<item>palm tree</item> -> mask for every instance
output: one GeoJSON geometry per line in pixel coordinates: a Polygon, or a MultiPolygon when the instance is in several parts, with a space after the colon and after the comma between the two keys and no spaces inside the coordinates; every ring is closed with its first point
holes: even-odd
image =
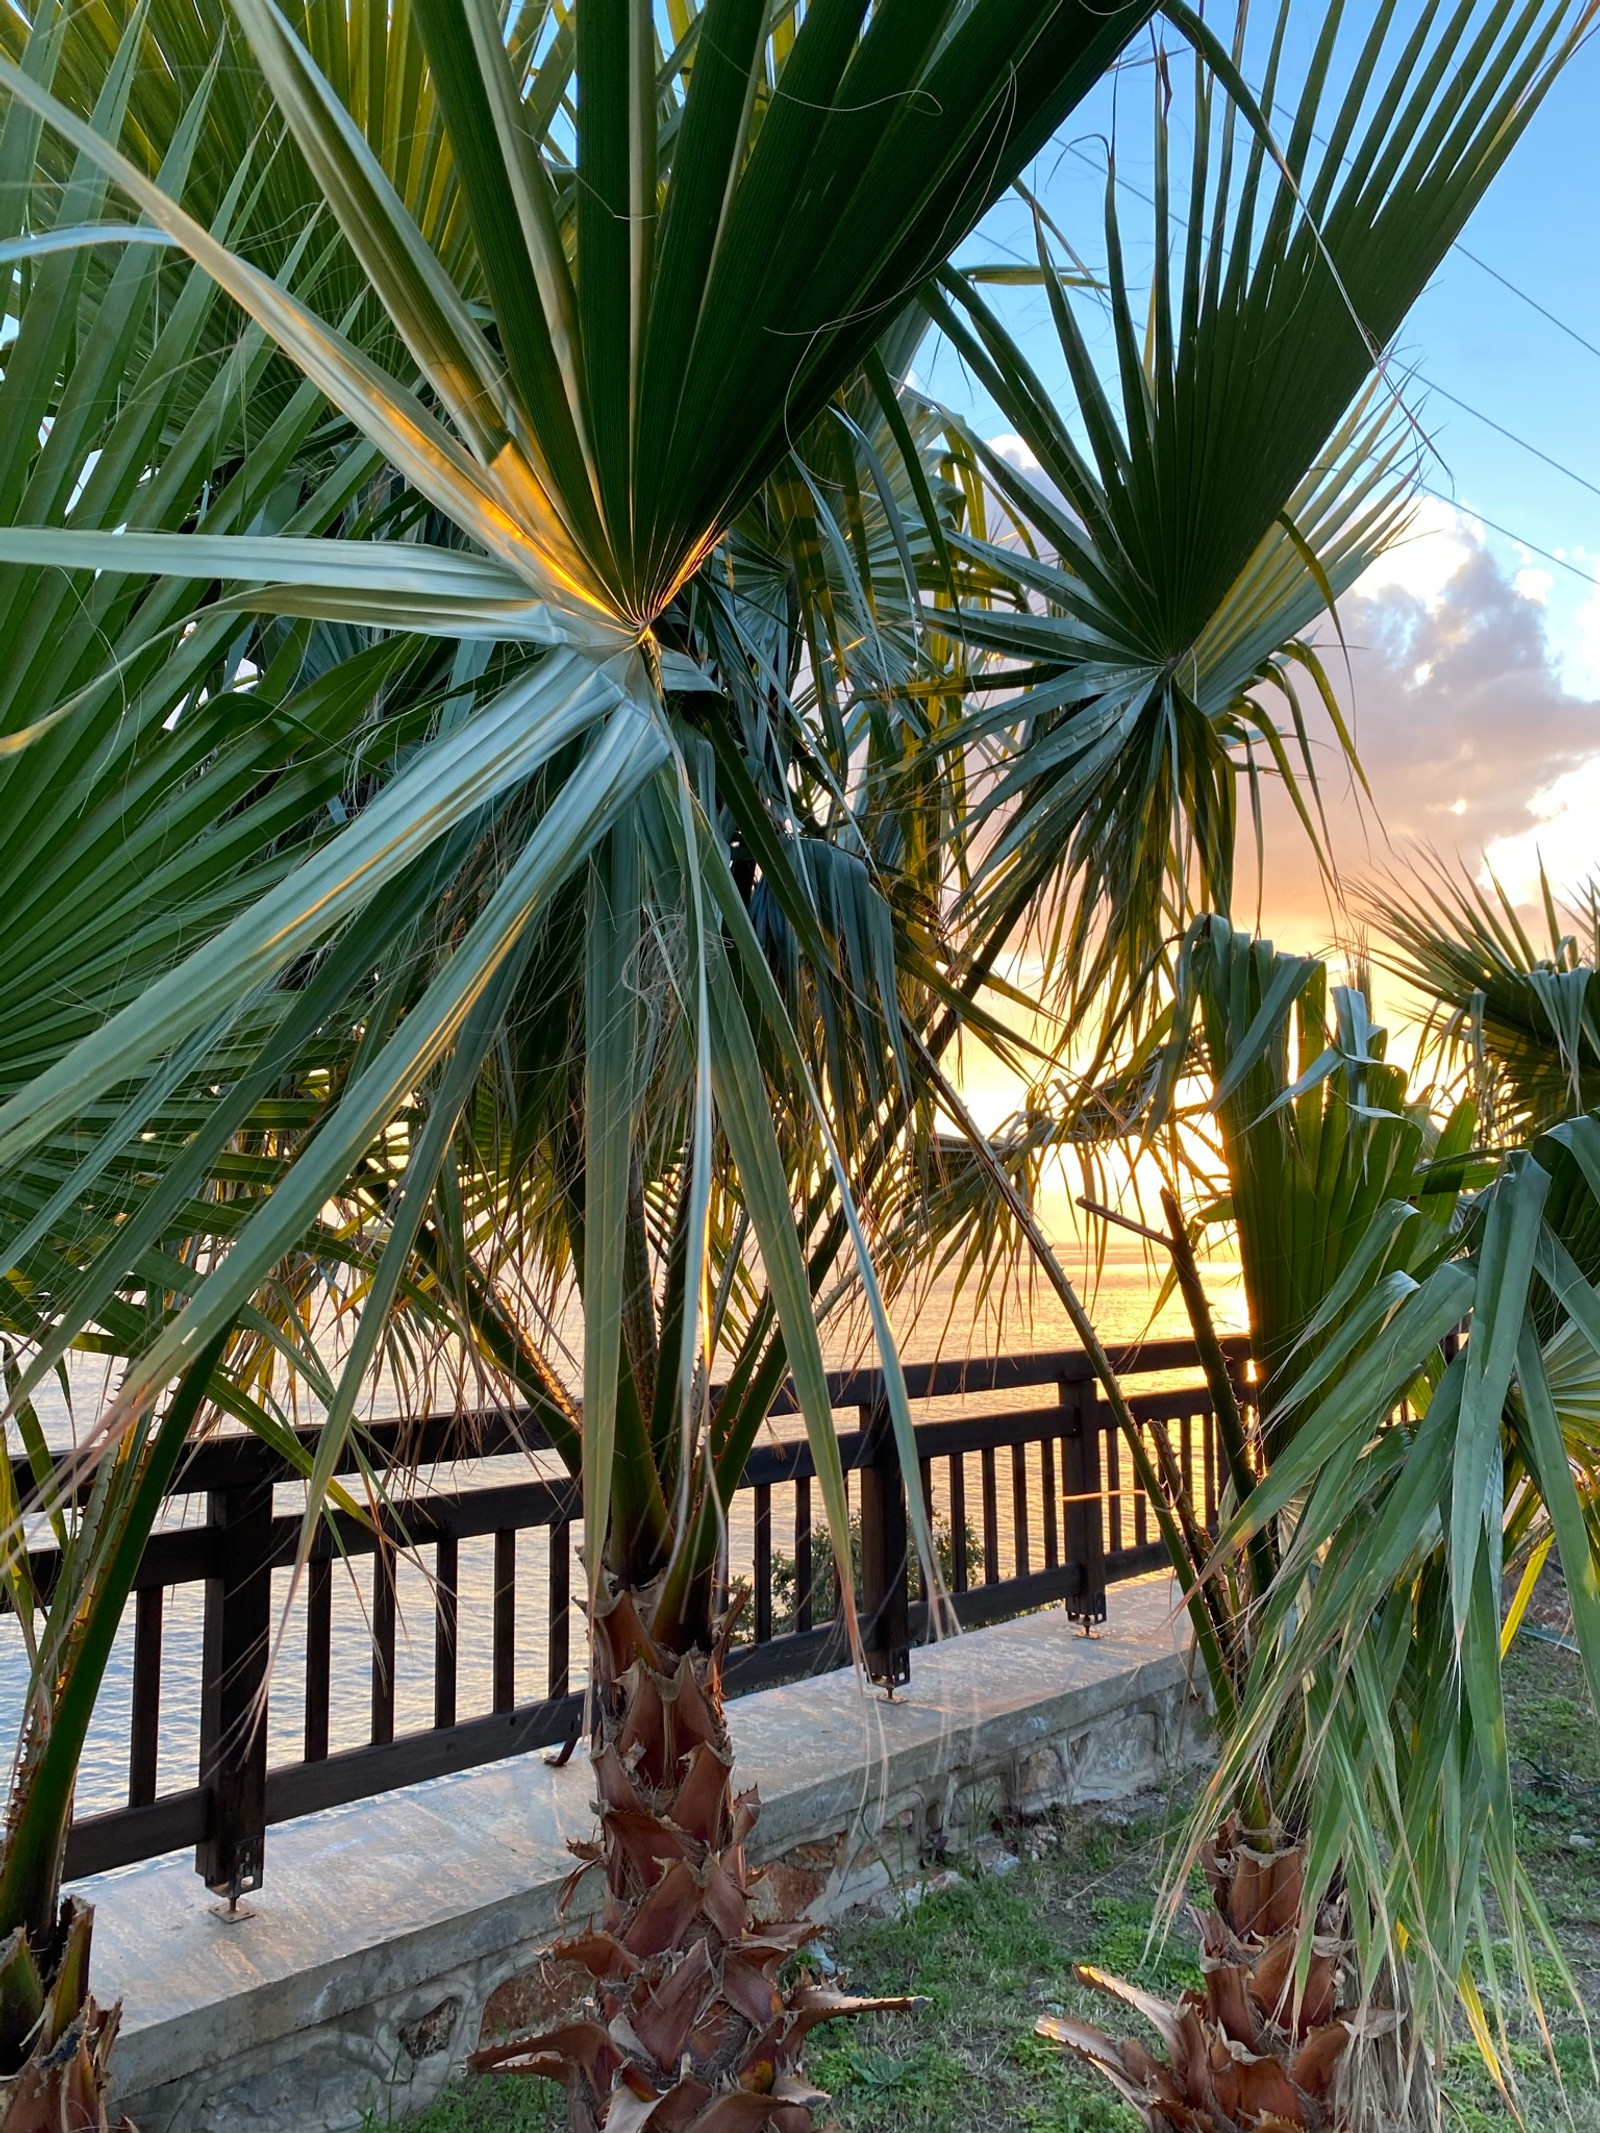
{"type": "MultiPolygon", "coordinates": [[[[1222,1364],[1189,1228],[1171,1191],[1164,1195],[1175,1274],[1209,1369],[1233,1509],[1221,1543],[1191,1527],[1182,1577],[1206,1607],[1221,1665],[1214,1691],[1226,1775],[1206,1790],[1189,1853],[1203,1855],[1215,1909],[1200,1918],[1206,1987],[1158,2017],[1169,2064],[1069,2018],[1050,2022],[1048,2032],[1097,2065],[1159,2124],[1164,2107],[1191,2107],[1204,2127],[1270,2110],[1293,2125],[1351,2124],[1428,2122],[1427,2065],[1381,2041],[1375,2054],[1356,2011],[1380,1982],[1359,1867],[1332,1876],[1304,1788],[1338,1781],[1318,1760],[1325,1744],[1306,1721],[1255,1737],[1255,1754],[1239,1759],[1261,1653],[1259,1623],[1278,1595],[1285,1530],[1256,1508],[1266,1497],[1283,1504],[1278,1482],[1319,1387],[1363,1384],[1368,1401],[1403,1396],[1411,1379],[1384,1376],[1385,1350],[1374,1329],[1395,1323],[1415,1278],[1450,1235],[1473,1144],[1473,1111],[1462,1105],[1439,1127],[1412,1095],[1358,989],[1329,986],[1320,961],[1280,953],[1215,918],[1198,922],[1185,946],[1170,1060],[1201,1077],[1208,1095],[1198,1119],[1173,1120],[1170,1160],[1205,1168],[1192,1143],[1196,1127],[1215,1130],[1217,1169],[1192,1227],[1225,1226],[1239,1253],[1254,1357],[1253,1426],[1222,1364]]],[[[1087,1972],[1088,1981],[1126,1997],[1118,1982],[1087,1972]]]]}
{"type": "MultiPolygon", "coordinates": [[[[1318,777],[1292,688],[1297,673],[1320,692],[1349,754],[1327,673],[1299,634],[1353,579],[1402,516],[1408,452],[1373,369],[1409,305],[1519,133],[1567,49],[1552,18],[1525,44],[1508,11],[1462,8],[1420,28],[1383,69],[1393,23],[1382,14],[1351,55],[1339,56],[1340,11],[1329,11],[1299,92],[1284,98],[1276,43],[1262,103],[1288,106],[1283,160],[1233,102],[1219,117],[1199,82],[1188,194],[1177,208],[1158,107],[1153,290],[1141,320],[1121,268],[1120,214],[1111,188],[1106,294],[1117,358],[1116,387],[1107,385],[1057,278],[1042,212],[1039,260],[1078,405],[1069,427],[987,304],[947,269],[934,299],[944,325],[1042,469],[1030,480],[975,438],[970,448],[1011,513],[1027,602],[954,615],[943,626],[994,661],[986,686],[1024,685],[968,730],[999,757],[984,800],[993,835],[977,884],[996,942],[1030,924],[1071,1042],[1096,997],[1124,1002],[1134,1042],[1116,1074],[1071,1089],[1057,1122],[1058,1145],[1090,1127],[1094,1102],[1125,1118],[1168,1099],[1186,1044],[1167,1041],[1173,992],[1153,983],[1195,905],[1232,900],[1239,778],[1253,785],[1258,763],[1289,780],[1308,831],[1318,837],[1318,777]],[[1085,797],[1103,750],[1116,747],[1122,778],[1085,797]],[[1479,91],[1449,69],[1478,30],[1479,91]]],[[[1285,1372],[1303,1384],[1328,1307],[1379,1203],[1423,1191],[1421,1121],[1362,1121],[1359,1088],[1312,1094],[1346,1049],[1357,1084],[1393,1075],[1367,1053],[1356,996],[1297,1071],[1330,1054],[1292,1109],[1282,1058],[1270,1059],[1231,1135],[1230,1158],[1245,1151],[1244,1126],[1281,1103],[1232,1186],[1247,1203],[1258,1159],[1270,1183],[1237,1217],[1260,1351],[1263,1439],[1253,1448],[1216,1353],[1197,1280],[1187,1282],[1240,1501],[1293,1436],[1285,1372]]],[[[1263,1848],[1292,1932],[1259,1935],[1240,1879],[1258,1863],[1231,1841],[1216,1852],[1215,1993],[1234,1998],[1235,2029],[1185,2037],[1177,2089],[1147,2056],[1126,2061],[1077,2032],[1157,2125],[1186,2109],[1270,2111],[1321,2124],[1348,2029],[1308,1994],[1277,2034],[1284,1956],[1317,1922],[1328,1877],[1275,1818],[1289,1779],[1256,1755],[1208,1803],[1210,1838],[1233,1812],[1263,1848]],[[1260,2061],[1255,2087],[1212,2088],[1207,2046],[1260,2061]]],[[[1276,1593],[1272,1529],[1254,1523],[1221,1561],[1187,1515],[1178,1480],[1140,1440],[1123,1406],[1118,1413],[1183,1587],[1226,1739],[1249,1722],[1256,1606],[1276,1593]]],[[[1222,1099],[1247,1102],[1223,1077],[1234,1052],[1287,1041],[1283,1018],[1311,967],[1269,955],[1264,979],[1239,940],[1207,1010],[1222,1099]]],[[[1091,1349],[1094,1332],[998,1156],[988,1176],[1091,1349]]],[[[958,556],[997,566],[1003,551],[964,532],[950,545],[958,556]]],[[[1421,2034],[1439,2034],[1438,1968],[1422,1987],[1421,2034]]],[[[1427,2080],[1411,2096],[1402,2080],[1380,2108],[1427,2113],[1427,2080]]],[[[1365,1924],[1354,1925],[1365,1986],[1376,1979],[1365,1924]]],[[[1345,2086],[1369,2078],[1373,2055],[1350,2055],[1345,2086]]],[[[1409,1930],[1455,1923],[1413,1904],[1409,1930]]],[[[1197,972],[1170,973],[1193,1014],[1197,972]]],[[[1034,1161],[1048,1133],[1031,1119],[1026,1143],[1034,1161]]],[[[1451,1989],[1464,1972],[1440,1938],[1451,1989]]]]}
{"type": "MultiPolygon", "coordinates": [[[[350,1425],[354,1389],[418,1246],[457,1127],[538,961],[564,936],[582,976],[531,1006],[579,1033],[581,1096],[560,1189],[586,1321],[581,1425],[557,1439],[582,1477],[597,1694],[597,1764],[621,1788],[603,1820],[610,1934],[587,1947],[604,1992],[630,2007],[638,2048],[567,2039],[581,2109],[656,2092],[738,2124],[802,2123],[809,2112],[789,2067],[822,2003],[775,1989],[783,1947],[749,1930],[740,1859],[750,1814],[729,1783],[710,1578],[722,1498],[786,1370],[807,1413],[836,1542],[847,1532],[803,1239],[792,1218],[787,1145],[809,1149],[811,1187],[839,1212],[821,1247],[865,1250],[840,1151],[734,870],[740,845],[773,878],[775,829],[724,725],[732,680],[700,566],[737,567],[731,525],[888,330],[903,301],[1048,134],[1148,10],[994,0],[913,7],[819,0],[800,15],[743,0],[526,9],[508,28],[482,0],[427,0],[417,40],[361,7],[308,6],[297,30],[266,0],[242,0],[235,14],[324,219],[299,237],[354,262],[384,313],[378,322],[313,307],[282,260],[236,244],[226,215],[193,213],[168,137],[184,31],[134,15],[111,63],[119,85],[156,49],[128,155],[119,90],[99,88],[95,30],[0,64],[19,140],[36,124],[139,211],[224,291],[432,517],[433,539],[316,539],[247,521],[180,530],[15,518],[0,553],[28,567],[236,586],[216,609],[489,645],[488,661],[457,663],[437,730],[339,827],[198,937],[13,1080],[0,1119],[6,1176],[56,1162],[68,1202],[147,1140],[178,1089],[190,1104],[166,1177],[204,1175],[239,1125],[224,1099],[285,1066],[280,1003],[312,987],[303,1041],[370,1004],[312,1129],[136,1347],[101,1438],[129,1443],[174,1375],[194,1371],[418,1092],[427,1091],[355,1347],[336,1386],[310,1480],[318,1497],[350,1425]],[[744,1373],[715,1417],[705,1407],[715,1194],[731,1176],[769,1291],[747,1334],[744,1373]],[[673,1206],[655,1384],[636,1334],[646,1178],[673,1206]],[[388,127],[424,55],[431,92],[415,137],[388,127]],[[356,51],[397,62],[387,107],[348,65],[356,51]],[[674,1073],[683,1102],[647,1108],[674,1073]]],[[[839,915],[872,884],[817,868],[780,876],[786,920],[815,949],[825,889],[839,915]]],[[[97,1321],[128,1278],[103,1252],[57,1311],[58,1346],[97,1321]]],[[[822,781],[847,782],[851,742],[846,730],[806,738],[822,781]]],[[[196,107],[223,142],[250,97],[196,107]]],[[[48,1959],[48,1931],[29,1913],[16,1927],[48,1959]]],[[[93,205],[94,242],[131,241],[93,205]]],[[[538,1377],[514,1338],[504,1367],[538,1377]]],[[[911,1440],[890,1350],[897,1425],[911,1440]]]]}
{"type": "Polygon", "coordinates": [[[1468,1076],[1482,1111],[1485,1132],[1508,1143],[1527,1140],[1600,1101],[1600,905],[1592,882],[1573,910],[1561,910],[1541,865],[1540,897],[1549,945],[1538,949],[1505,887],[1491,877],[1487,884],[1438,860],[1371,887],[1363,898],[1364,914],[1375,930],[1373,953],[1377,961],[1429,1003],[1424,1028],[1445,1069],[1468,1076]]]}
{"type": "MultiPolygon", "coordinates": [[[[239,0],[252,67],[199,134],[215,176],[239,112],[282,111],[292,198],[327,201],[304,246],[334,296],[307,301],[281,251],[237,246],[146,153],[163,154],[186,33],[160,9],[131,23],[139,127],[127,157],[98,98],[104,21],[80,33],[53,95],[46,66],[0,68],[19,126],[29,111],[234,298],[336,410],[332,436],[390,471],[371,520],[315,542],[206,524],[173,536],[20,523],[0,535],[0,555],[75,570],[222,580],[218,613],[455,640],[436,725],[251,905],[208,927],[9,1085],[0,1115],[3,1174],[58,1151],[74,1120],[95,1122],[58,1174],[69,1197],[148,1135],[175,1088],[191,1100],[171,1176],[206,1176],[239,1123],[214,1097],[295,1064],[250,1017],[300,995],[302,1041],[344,1033],[309,1123],[207,1265],[144,1330],[104,1433],[114,1442],[236,1321],[328,1201],[355,1186],[377,1230],[362,1327],[329,1394],[312,1499],[336,1461],[388,1312],[421,1264],[541,1412],[583,1482],[601,1759],[634,1729],[647,1750],[603,1824],[610,1931],[572,1951],[600,1972],[600,2002],[669,2049],[690,2000],[690,2069],[576,2033],[555,2045],[591,2115],[622,2093],[761,2120],[807,2109],[785,2069],[826,2000],[763,1999],[783,1947],[741,1942],[742,1815],[727,1778],[710,1576],[725,1497],[787,1372],[813,1434],[836,1546],[846,1535],[814,1301],[855,1257],[885,1346],[897,1430],[910,1439],[858,1204],[949,1087],[940,1064],[956,1029],[987,1027],[979,997],[1026,903],[1014,877],[949,954],[939,928],[938,833],[959,807],[964,658],[1016,559],[963,551],[919,453],[920,410],[896,389],[901,307],[1147,12],[989,1],[929,7],[818,0],[801,17],[738,0],[657,13],[641,4],[528,9],[506,28],[483,5],[431,0],[412,18],[316,4],[292,27],[264,0],[239,0]],[[455,1178],[475,1185],[489,1260],[522,1227],[581,1288],[585,1331],[582,1404],[567,1398],[453,1222],[455,1178]],[[725,1909],[690,1905],[676,1947],[639,1961],[627,1938],[684,1894],[675,1826],[725,1909]],[[691,1799],[660,1711],[701,1702],[691,1799]],[[728,1396],[706,1408],[711,1341],[734,1338],[728,1396]],[[928,594],[895,617],[886,563],[928,594]],[[394,119],[424,84],[415,132],[394,119]],[[821,424],[828,454],[790,451],[821,424]]],[[[1102,658],[1075,699],[1059,686],[1085,646],[1056,632],[1021,735],[1075,761],[1052,795],[1058,848],[1109,794],[1137,824],[1153,715],[1186,766],[1150,836],[1122,967],[1131,974],[1183,883],[1188,810],[1204,803],[1207,852],[1231,834],[1232,774],[1166,667],[1183,649],[1136,647],[1147,682],[1119,724],[1102,658]],[[1063,707],[1102,700],[1099,747],[1063,707]]],[[[1469,206],[1559,57],[1565,11],[1548,8],[1472,47],[1474,92],[1405,186],[1443,226],[1469,206]]],[[[1229,625],[1221,740],[1308,582],[1359,545],[1358,515],[1273,533],[1291,478],[1253,538],[1271,563],[1229,625]]],[[[110,1308],[129,1271],[106,1254],[57,1313],[61,1344],[110,1308]]],[[[1385,225],[1405,278],[1426,275],[1416,212],[1385,225]]],[[[1113,513],[1098,520],[1107,571],[1137,582],[1113,513]]],[[[1366,343],[1334,332],[1345,376],[1366,343]]],[[[1090,867],[1097,913],[1116,881],[1090,867]]]]}
{"type": "MultiPolygon", "coordinates": [[[[1303,1813],[1317,1867],[1345,1879],[1366,1980],[1401,1945],[1420,2038],[1442,2050],[1457,1996],[1492,2064],[1499,1972],[1483,1915],[1481,1880],[1493,1888],[1517,1984],[1539,2008],[1535,1954],[1552,1956],[1569,1990],[1572,1981],[1518,1863],[1500,1673],[1502,1653],[1553,1547],[1566,1575],[1592,1694],[1600,1691],[1600,1536],[1593,1394],[1600,1323],[1591,1276],[1576,1263],[1596,1232],[1594,1120],[1583,1116],[1477,1170],[1490,1173],[1453,1223],[1441,1226],[1425,1196],[1378,1206],[1357,1238],[1336,1294],[1343,1323],[1279,1398],[1292,1437],[1236,1522],[1240,1534],[1261,1534],[1281,1519],[1285,1553],[1267,1601],[1225,1784],[1268,1739],[1301,1738],[1284,1771],[1303,1813]],[[1522,1577],[1504,1621],[1501,1580],[1513,1563],[1522,1577]]],[[[1427,1177],[1436,1194],[1463,1179],[1471,1106],[1461,1106],[1443,1132],[1427,1177]]]]}

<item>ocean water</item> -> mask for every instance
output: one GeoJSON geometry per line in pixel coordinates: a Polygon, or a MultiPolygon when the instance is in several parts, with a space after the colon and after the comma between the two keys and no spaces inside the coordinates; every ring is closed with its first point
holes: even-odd
{"type": "MultiPolygon", "coordinates": [[[[1069,1322],[1053,1291],[1040,1287],[975,1306],[946,1280],[895,1312],[897,1341],[905,1361],[1076,1347],[1069,1322]]],[[[163,1629],[159,1791],[183,1789],[197,1782],[203,1595],[199,1585],[167,1590],[163,1629]]],[[[354,1748],[370,1739],[372,1558],[334,1569],[330,1749],[354,1748]]],[[[1098,1270],[1086,1264],[1080,1250],[1068,1258],[1102,1338],[1112,1345],[1188,1332],[1175,1297],[1157,1309],[1158,1283],[1135,1241],[1118,1237],[1098,1270]]],[[[127,1795],[133,1637],[131,1608],[117,1640],[83,1759],[77,1811],[87,1813],[123,1805],[127,1795]]],[[[432,1723],[434,1630],[431,1550],[397,1565],[396,1734],[423,1729],[432,1723]]],[[[460,1545],[457,1716],[464,1720],[491,1709],[493,1542],[488,1536],[460,1545]]],[[[267,1722],[270,1763],[299,1760],[304,1726],[305,1604],[303,1593],[291,1597],[287,1572],[275,1576],[274,1614],[278,1643],[267,1722]]],[[[546,1597],[551,1535],[542,1529],[517,1536],[517,1700],[534,1702],[547,1693],[546,1597]]],[[[8,1755],[20,1720],[25,1671],[19,1624],[0,1616],[0,1738],[8,1755]]],[[[417,1476],[418,1487],[474,1487],[555,1472],[549,1461],[512,1456],[417,1476]]],[[[97,1413],[105,1386],[94,1370],[75,1372],[73,1410],[58,1396],[40,1406],[51,1439],[65,1446],[97,1413]]],[[[875,1360],[871,1339],[859,1316],[829,1328],[828,1361],[837,1368],[875,1360]]],[[[1227,1331],[1241,1323],[1236,1268],[1219,1261],[1207,1270],[1218,1322],[1227,1331]]],[[[753,1551],[751,1499],[740,1498],[727,1542],[731,1574],[748,1573],[753,1551]]],[[[1003,1459],[999,1492],[1001,1572],[1009,1575],[1015,1559],[1009,1472],[1003,1459]]],[[[793,1549],[793,1490],[773,1492],[774,1547],[780,1556],[793,1549]]],[[[573,1683],[582,1680],[582,1627],[575,1611],[571,1629],[573,1683]]],[[[968,1522],[974,1523],[979,1484],[975,1458],[967,1475],[968,1522]]],[[[374,1401],[373,1413],[398,1411],[400,1397],[391,1389],[374,1401]]],[[[782,1417],[768,1425],[776,1437],[799,1430],[798,1418],[782,1417]]],[[[1038,1391],[1015,1395],[1011,1404],[1037,1407],[1049,1396],[1038,1391]]],[[[294,1490],[278,1495],[280,1513],[303,1507],[294,1490]]],[[[944,1480],[936,1473],[934,1516],[944,1517],[944,1480]]],[[[1041,1481],[1036,1460],[1029,1472],[1029,1495],[1037,1504],[1041,1481]]],[[[921,1413],[958,1414],[963,1402],[944,1402],[921,1413]]],[[[574,1552],[570,1580],[576,1593],[582,1580],[574,1552]]],[[[1003,1396],[985,1395],[987,1412],[1007,1403],[1003,1396]]]]}

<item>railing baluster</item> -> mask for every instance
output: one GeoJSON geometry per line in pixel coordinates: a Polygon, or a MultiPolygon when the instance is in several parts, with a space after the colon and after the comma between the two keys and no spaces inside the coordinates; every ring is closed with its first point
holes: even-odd
{"type": "Polygon", "coordinates": [[[136,1591],[129,1763],[128,1806],[148,1806],[156,1799],[159,1753],[161,1671],[164,1589],[159,1586],[148,1586],[136,1591]]]}
{"type": "Polygon", "coordinates": [[[516,1533],[514,1529],[499,1529],[494,1535],[493,1629],[492,1648],[492,1708],[495,1713],[509,1713],[515,1706],[515,1629],[516,1533]]]}
{"type": "Polygon", "coordinates": [[[1186,1500],[1190,1506],[1194,1507],[1194,1415],[1190,1412],[1181,1419],[1181,1469],[1186,1500]]]}
{"type": "Polygon", "coordinates": [[[570,1672],[570,1521],[563,1520],[549,1527],[547,1694],[552,1698],[568,1693],[570,1672]]]}
{"type": "Polygon", "coordinates": [[[1057,1487],[1056,1438],[1047,1434],[1040,1443],[1041,1474],[1041,1493],[1043,1517],[1043,1543],[1046,1569],[1056,1569],[1060,1563],[1057,1487]]]}
{"type": "Polygon", "coordinates": [[[1119,1432],[1114,1430],[1105,1434],[1104,1447],[1108,1495],[1108,1522],[1113,1550],[1120,1550],[1125,1544],[1127,1511],[1121,1483],[1121,1444],[1119,1432]]]}
{"type": "Polygon", "coordinates": [[[952,1564],[951,1583],[953,1592],[960,1593],[969,1590],[968,1534],[966,1508],[965,1454],[953,1453],[949,1460],[949,1491],[952,1564]]]}
{"type": "Polygon", "coordinates": [[[770,1484],[758,1484],[755,1489],[753,1559],[754,1611],[754,1636],[757,1643],[770,1641],[772,1634],[772,1521],[770,1484]]]}
{"type": "Polygon", "coordinates": [[[448,1727],[456,1723],[459,1619],[459,1542],[454,1535],[440,1535],[435,1547],[435,1582],[434,1728],[448,1727]]]}
{"type": "Polygon", "coordinates": [[[1208,1524],[1214,1523],[1218,1516],[1217,1475],[1217,1421],[1214,1407],[1208,1407],[1205,1412],[1202,1434],[1203,1464],[1205,1497],[1205,1517],[1208,1524]]]}
{"type": "Polygon", "coordinates": [[[992,1447],[984,1447],[980,1453],[982,1500],[982,1531],[985,1583],[991,1585],[1000,1582],[996,1472],[995,1454],[992,1447]]]}
{"type": "MultiPolygon", "coordinates": [[[[1136,1485],[1134,1489],[1134,1546],[1142,1547],[1147,1544],[1148,1534],[1147,1512],[1148,1500],[1144,1487],[1136,1485]]],[[[1142,1442],[1147,1426],[1141,1422],[1139,1426],[1142,1442]]]]}
{"type": "MultiPolygon", "coordinates": [[[[933,1463],[930,1458],[924,1457],[919,1460],[919,1479],[924,1517],[931,1540],[934,1530],[934,1496],[933,1463]]],[[[916,1565],[918,1598],[925,1603],[931,1603],[933,1595],[926,1568],[919,1559],[916,1565]]]]}
{"type": "Polygon", "coordinates": [[[795,1631],[804,1633],[813,1627],[813,1549],[811,1495],[811,1477],[801,1474],[795,1484],[794,1559],[795,1567],[795,1631]]]}
{"type": "Polygon", "coordinates": [[[396,1578],[393,1549],[380,1543],[374,1557],[372,1600],[371,1740],[374,1745],[386,1744],[394,1739],[395,1703],[396,1578]]]}
{"type": "Polygon", "coordinates": [[[328,1754],[331,1710],[331,1629],[332,1561],[326,1558],[314,1559],[307,1565],[306,1659],[304,1720],[304,1760],[309,1763],[325,1760],[328,1754]]]}
{"type": "Polygon", "coordinates": [[[1031,1555],[1029,1503],[1026,1445],[1019,1442],[1011,1447],[1014,1576],[1028,1576],[1031,1568],[1031,1555]]]}

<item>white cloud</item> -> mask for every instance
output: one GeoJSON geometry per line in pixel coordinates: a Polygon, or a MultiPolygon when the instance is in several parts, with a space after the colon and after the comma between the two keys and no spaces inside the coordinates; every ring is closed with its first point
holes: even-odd
{"type": "Polygon", "coordinates": [[[1038,460],[1022,437],[1014,433],[1001,433],[986,440],[991,449],[1026,476],[1035,477],[1042,471],[1038,460]]]}
{"type": "MultiPolygon", "coordinates": [[[[1466,513],[1425,502],[1410,540],[1380,563],[1340,605],[1349,662],[1336,650],[1328,662],[1372,789],[1372,805],[1358,804],[1330,746],[1320,750],[1331,840],[1341,871],[1354,880],[1385,870],[1419,842],[1478,867],[1487,854],[1518,896],[1535,884],[1540,849],[1556,884],[1574,885],[1600,866],[1600,684],[1580,692],[1572,657],[1556,656],[1554,620],[1535,591],[1489,549],[1484,529],[1466,513]]],[[[1288,803],[1274,794],[1267,824],[1266,929],[1292,944],[1314,948],[1340,930],[1288,803]]],[[[1237,903],[1241,911],[1255,905],[1254,863],[1244,839],[1237,903]]],[[[1596,597],[1594,623],[1600,662],[1600,601],[1596,597]]]]}
{"type": "Polygon", "coordinates": [[[1493,840],[1486,849],[1485,860],[1511,896],[1528,903],[1538,897],[1540,861],[1553,884],[1568,889],[1575,889],[1600,871],[1600,759],[1598,755],[1559,776],[1528,799],[1525,806],[1536,822],[1528,828],[1493,840]]]}
{"type": "Polygon", "coordinates": [[[1369,568],[1352,590],[1351,598],[1371,600],[1398,593],[1421,601],[1427,608],[1436,606],[1451,581],[1484,545],[1484,527],[1472,514],[1426,494],[1416,500],[1406,534],[1369,568]]]}
{"type": "MultiPolygon", "coordinates": [[[[1561,634],[1563,671],[1571,687],[1592,694],[1600,694],[1600,587],[1585,594],[1577,580],[1564,573],[1558,588],[1564,612],[1561,634]]],[[[1563,551],[1563,558],[1591,576],[1600,575],[1600,555],[1582,548],[1563,551]]]]}

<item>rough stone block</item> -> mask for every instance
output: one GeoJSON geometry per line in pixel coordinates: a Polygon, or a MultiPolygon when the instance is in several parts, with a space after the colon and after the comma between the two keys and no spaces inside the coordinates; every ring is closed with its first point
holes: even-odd
{"type": "Polygon", "coordinates": [[[1024,1819],[1037,1817],[1068,1803],[1073,1795],[1073,1787],[1056,1746],[1048,1745],[1034,1749],[1020,1759],[1014,1776],[1011,1805],[1014,1813],[1024,1819]]]}
{"type": "Polygon", "coordinates": [[[770,1860],[761,1868],[752,1890],[752,1903],[757,1917],[766,1922],[813,1914],[840,1869],[846,1838],[842,1832],[824,1841],[795,1845],[779,1859],[770,1860]]]}
{"type": "Polygon", "coordinates": [[[1114,1800],[1157,1784],[1164,1772],[1164,1759],[1160,1753],[1159,1730],[1154,1712],[1138,1710],[1101,1721],[1075,1738],[1071,1743],[1073,1796],[1079,1802],[1114,1800]]]}

